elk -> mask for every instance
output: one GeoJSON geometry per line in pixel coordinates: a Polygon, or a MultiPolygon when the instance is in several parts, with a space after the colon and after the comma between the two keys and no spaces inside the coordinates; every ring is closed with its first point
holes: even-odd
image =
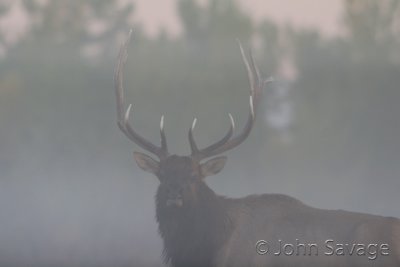
{"type": "Polygon", "coordinates": [[[239,46],[242,58],[247,71],[250,84],[250,112],[243,130],[233,137],[234,121],[229,113],[231,124],[226,134],[218,141],[202,149],[198,148],[193,135],[196,119],[189,130],[188,137],[192,155],[187,156],[169,155],[167,147],[163,116],[160,123],[161,146],[155,145],[137,133],[129,123],[131,104],[125,111],[124,102],[123,75],[124,66],[127,60],[127,50],[131,34],[121,47],[114,75],[117,104],[118,127],[130,140],[143,149],[155,155],[158,160],[140,152],[134,152],[134,159],[140,168],[155,175],[160,182],[156,195],[156,217],[164,246],[164,257],[165,263],[175,267],[196,267],[295,266],[381,266],[400,267],[400,220],[395,218],[379,216],[339,210],[324,210],[311,207],[289,196],[278,194],[251,195],[240,199],[229,198],[217,195],[205,182],[205,177],[217,174],[225,165],[226,157],[219,155],[238,146],[249,136],[255,120],[257,107],[262,89],[265,83],[261,78],[251,52],[248,60],[239,42],[239,46]]]}

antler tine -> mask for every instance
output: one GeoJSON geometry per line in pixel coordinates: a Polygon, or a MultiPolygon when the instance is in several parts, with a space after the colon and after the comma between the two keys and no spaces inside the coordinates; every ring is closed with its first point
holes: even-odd
{"type": "Polygon", "coordinates": [[[231,114],[229,113],[228,113],[230,121],[230,127],[228,131],[224,137],[220,140],[209,146],[203,149],[202,148],[202,153],[206,154],[212,151],[225,143],[232,137],[234,129],[235,129],[235,123],[233,118],[231,114]]]}
{"type": "Polygon", "coordinates": [[[188,136],[191,149],[192,155],[193,156],[198,155],[199,151],[199,150],[195,142],[193,135],[193,131],[195,127],[197,122],[197,118],[194,118],[191,128],[189,129],[188,136]]]}
{"type": "Polygon", "coordinates": [[[156,155],[161,159],[165,158],[168,154],[165,135],[163,128],[163,118],[162,118],[160,127],[161,141],[161,147],[156,146],[135,132],[132,127],[129,123],[129,118],[132,105],[130,104],[125,113],[124,108],[124,98],[123,77],[123,73],[126,62],[128,56],[127,49],[131,39],[132,31],[130,29],[127,39],[121,46],[120,52],[119,52],[117,64],[115,69],[114,78],[116,96],[117,104],[117,111],[118,125],[122,132],[133,142],[142,148],[156,155]]]}
{"type": "Polygon", "coordinates": [[[250,59],[250,64],[245,54],[242,46],[239,40],[237,40],[240,50],[242,58],[243,61],[246,67],[247,72],[250,85],[250,95],[252,99],[250,100],[251,110],[255,117],[254,109],[255,108],[253,107],[258,105],[259,96],[263,87],[263,85],[261,81],[259,71],[254,59],[253,54],[251,50],[249,51],[250,59]]]}
{"type": "Polygon", "coordinates": [[[131,38],[132,30],[130,30],[128,34],[127,40],[122,44],[118,55],[118,59],[114,74],[114,79],[116,96],[117,104],[117,108],[118,124],[122,123],[124,120],[124,100],[123,79],[123,69],[126,63],[127,59],[127,46],[129,45],[131,38]]]}
{"type": "Polygon", "coordinates": [[[250,63],[245,54],[241,44],[239,40],[237,40],[240,49],[241,55],[247,71],[250,85],[250,97],[249,101],[250,109],[249,115],[245,126],[241,133],[232,139],[231,138],[234,127],[233,117],[230,114],[231,123],[231,127],[227,134],[219,141],[202,150],[192,150],[192,157],[195,157],[199,160],[219,154],[231,149],[232,149],[240,144],[247,138],[250,133],[253,126],[256,115],[256,111],[260,97],[261,91],[263,87],[264,83],[261,81],[258,68],[255,62],[251,51],[249,52],[250,58],[250,63]]]}
{"type": "Polygon", "coordinates": [[[213,144],[212,144],[205,148],[200,151],[198,150],[197,145],[196,145],[194,140],[192,130],[193,132],[194,127],[191,128],[189,132],[189,139],[191,146],[192,153],[192,157],[197,157],[201,159],[206,154],[212,151],[225,143],[232,137],[235,126],[235,123],[233,118],[231,114],[229,113],[230,122],[230,126],[228,131],[223,138],[213,144]]]}
{"type": "Polygon", "coordinates": [[[160,122],[160,128],[161,144],[161,149],[165,151],[168,151],[167,146],[166,138],[164,128],[164,115],[162,115],[160,122]]]}

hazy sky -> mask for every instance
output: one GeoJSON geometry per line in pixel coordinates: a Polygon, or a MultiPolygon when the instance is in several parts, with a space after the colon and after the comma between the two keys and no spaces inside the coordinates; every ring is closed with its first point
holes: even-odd
{"type": "MultiPolygon", "coordinates": [[[[237,0],[241,6],[255,21],[259,21],[266,16],[279,23],[283,24],[289,22],[296,27],[316,27],[322,30],[323,34],[327,36],[337,35],[340,31],[340,17],[342,5],[342,0],[331,0],[327,1],[315,0],[237,0]]],[[[162,28],[166,28],[173,36],[180,32],[180,25],[179,20],[176,14],[176,0],[120,0],[121,2],[130,1],[134,1],[136,8],[135,17],[135,21],[142,24],[150,35],[154,35],[162,28]]],[[[21,0],[11,1],[12,5],[8,13],[0,18],[0,31],[6,32],[6,43],[12,43],[20,37],[29,27],[29,22],[26,18],[26,13],[21,6],[21,0]]],[[[196,0],[204,6],[210,0],[196,0]]]]}
{"type": "MultiPolygon", "coordinates": [[[[284,23],[288,20],[298,27],[317,27],[323,30],[325,35],[334,35],[339,32],[340,24],[340,17],[342,5],[342,0],[331,0],[327,1],[315,0],[237,0],[246,12],[250,14],[257,21],[267,16],[280,23],[284,23]]],[[[142,22],[147,30],[152,34],[156,33],[160,27],[165,27],[175,33],[179,32],[179,22],[176,13],[175,6],[176,0],[136,0],[136,21],[142,22]]],[[[204,5],[209,0],[197,0],[204,5]]]]}

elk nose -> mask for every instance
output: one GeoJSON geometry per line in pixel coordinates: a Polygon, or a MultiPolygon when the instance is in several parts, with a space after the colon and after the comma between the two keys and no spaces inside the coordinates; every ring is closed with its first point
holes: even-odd
{"type": "Polygon", "coordinates": [[[180,188],[175,190],[170,190],[168,194],[168,198],[167,203],[166,201],[167,206],[174,206],[181,207],[183,204],[183,196],[182,198],[183,189],[180,188]]]}
{"type": "Polygon", "coordinates": [[[170,206],[182,207],[183,205],[183,199],[181,198],[177,198],[173,199],[168,199],[166,203],[167,206],[172,207],[170,206]]]}

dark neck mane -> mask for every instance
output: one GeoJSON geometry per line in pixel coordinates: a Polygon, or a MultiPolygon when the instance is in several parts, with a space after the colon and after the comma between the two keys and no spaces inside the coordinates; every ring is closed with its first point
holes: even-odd
{"type": "Polygon", "coordinates": [[[221,197],[217,196],[206,184],[202,184],[202,188],[199,191],[198,197],[196,202],[190,205],[186,205],[182,208],[174,210],[166,209],[160,199],[156,198],[156,217],[159,224],[159,230],[164,242],[164,255],[166,263],[171,262],[173,266],[210,266],[215,254],[225,241],[231,229],[230,222],[225,210],[225,200],[221,197]]]}

